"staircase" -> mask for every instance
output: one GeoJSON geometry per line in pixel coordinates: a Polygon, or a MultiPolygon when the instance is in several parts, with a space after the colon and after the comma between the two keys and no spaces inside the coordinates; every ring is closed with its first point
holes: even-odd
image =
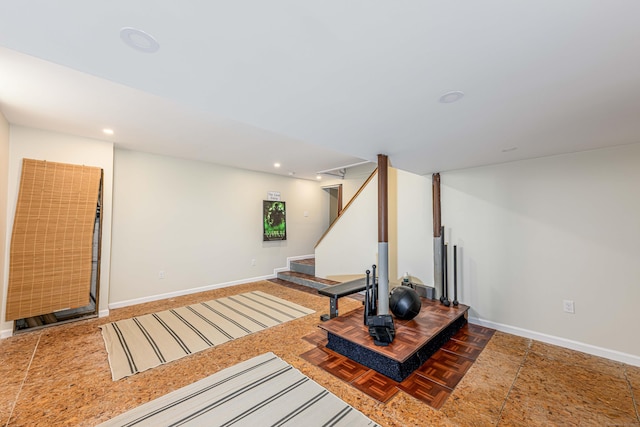
{"type": "Polygon", "coordinates": [[[277,278],[283,280],[316,289],[322,289],[326,287],[340,283],[335,281],[320,278],[315,276],[315,258],[311,258],[307,259],[303,259],[290,262],[289,266],[290,270],[277,273],[277,278]]]}

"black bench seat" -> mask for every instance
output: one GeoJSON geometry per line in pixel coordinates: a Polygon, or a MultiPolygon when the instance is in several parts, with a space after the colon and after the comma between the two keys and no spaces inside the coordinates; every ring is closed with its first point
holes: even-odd
{"type": "Polygon", "coordinates": [[[363,291],[366,289],[366,278],[361,278],[335,285],[332,285],[318,290],[319,294],[330,297],[330,313],[321,315],[321,320],[325,321],[338,316],[338,300],[339,298],[363,291]]]}

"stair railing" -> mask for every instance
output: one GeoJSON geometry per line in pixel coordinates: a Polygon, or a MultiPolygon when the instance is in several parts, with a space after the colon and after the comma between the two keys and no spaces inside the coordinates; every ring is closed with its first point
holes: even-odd
{"type": "Polygon", "coordinates": [[[317,243],[315,244],[314,249],[320,244],[326,235],[330,232],[333,227],[340,219],[344,214],[352,203],[359,195],[374,177],[377,173],[378,169],[376,168],[367,179],[360,187],[358,190],[342,210],[332,222],[327,229],[322,235],[319,239],[317,243]]]}

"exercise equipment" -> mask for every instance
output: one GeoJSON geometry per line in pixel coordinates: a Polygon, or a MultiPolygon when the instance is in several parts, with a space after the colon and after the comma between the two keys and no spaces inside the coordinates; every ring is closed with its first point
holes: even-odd
{"type": "Polygon", "coordinates": [[[442,267],[443,273],[443,298],[442,303],[448,308],[451,304],[448,295],[448,265],[447,267],[448,259],[448,245],[445,243],[443,246],[443,269],[442,267]]]}
{"type": "MultiPolygon", "coordinates": [[[[365,284],[364,319],[364,323],[368,328],[369,334],[374,340],[374,344],[380,346],[388,346],[394,340],[395,334],[395,328],[391,314],[378,314],[378,305],[377,301],[378,295],[378,283],[376,279],[376,264],[372,265],[372,271],[366,270],[365,284]]],[[[387,299],[390,297],[387,294],[387,299]]]]}
{"type": "Polygon", "coordinates": [[[440,235],[438,243],[439,243],[438,252],[440,256],[439,261],[440,283],[441,285],[439,301],[444,304],[446,288],[445,281],[446,274],[445,273],[445,266],[444,264],[445,260],[445,256],[444,249],[445,251],[444,243],[444,239],[445,227],[441,225],[440,230],[440,235]]]}
{"type": "Polygon", "coordinates": [[[454,273],[453,271],[454,284],[453,282],[454,290],[454,295],[453,306],[458,306],[459,304],[458,300],[457,299],[457,247],[455,244],[453,247],[453,265],[454,273]]]}
{"type": "Polygon", "coordinates": [[[323,322],[338,316],[338,302],[339,298],[365,290],[366,288],[365,280],[361,278],[336,285],[329,286],[318,290],[318,294],[330,297],[330,313],[321,315],[320,317],[323,322]]]}
{"type": "Polygon", "coordinates": [[[374,263],[372,266],[372,279],[371,294],[371,298],[370,315],[374,315],[378,313],[378,284],[376,272],[377,267],[374,263]]]}
{"type": "Polygon", "coordinates": [[[364,303],[364,318],[363,322],[366,327],[367,324],[367,320],[370,314],[370,302],[369,298],[370,292],[370,270],[365,270],[366,276],[365,298],[364,303]]]}
{"type": "Polygon", "coordinates": [[[370,316],[368,320],[369,333],[374,339],[374,344],[380,346],[387,346],[394,340],[395,334],[395,328],[392,316],[389,314],[370,316]]]}
{"type": "Polygon", "coordinates": [[[416,291],[406,286],[399,286],[393,290],[390,296],[389,304],[391,312],[395,315],[396,318],[403,320],[411,320],[420,313],[421,305],[421,301],[416,291]]]}

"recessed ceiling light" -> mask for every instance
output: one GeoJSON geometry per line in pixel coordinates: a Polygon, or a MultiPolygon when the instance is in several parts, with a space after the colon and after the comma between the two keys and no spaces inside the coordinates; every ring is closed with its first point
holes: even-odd
{"type": "Polygon", "coordinates": [[[281,164],[276,162],[275,164],[274,162],[274,167],[276,168],[280,168],[281,164]]]}
{"type": "Polygon", "coordinates": [[[502,149],[501,151],[504,153],[514,151],[518,149],[518,147],[514,146],[515,147],[510,147],[502,149]]]}
{"type": "Polygon", "coordinates": [[[321,180],[322,178],[322,176],[321,175],[317,175],[316,178],[317,180],[321,180]]]}
{"type": "Polygon", "coordinates": [[[112,129],[106,128],[104,130],[103,128],[103,133],[107,135],[113,135],[114,133],[114,131],[112,129]]]}
{"type": "Polygon", "coordinates": [[[139,51],[146,53],[154,53],[158,51],[160,46],[154,37],[143,31],[130,27],[125,27],[120,30],[120,37],[127,45],[139,51]]]}
{"type": "Polygon", "coordinates": [[[460,91],[450,91],[440,96],[439,101],[441,103],[453,103],[458,101],[464,97],[464,93],[460,91]]]}

